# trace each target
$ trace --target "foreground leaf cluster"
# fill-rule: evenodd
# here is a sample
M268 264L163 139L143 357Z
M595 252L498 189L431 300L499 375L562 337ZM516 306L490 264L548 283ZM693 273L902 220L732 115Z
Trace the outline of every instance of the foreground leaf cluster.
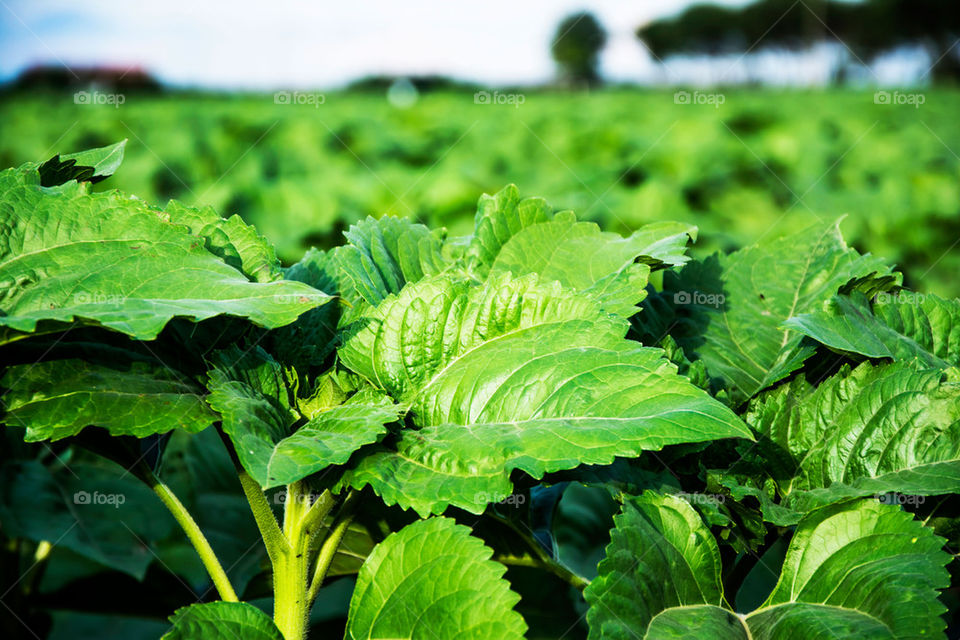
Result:
M161 209L128 195L90 188L119 167L123 144L0 172L0 348L3 352L4 423L28 442L54 443L112 482L144 480L165 502L193 542L224 601L179 609L165 638L241 637L302 640L312 600L336 575L357 575L345 626L348 638L521 638L527 632L530 595L515 568L541 570L584 593L590 638L942 637L946 624L939 592L950 585L951 556L942 549L954 522L924 504L935 495L947 504L960 490L960 302L907 291L892 265L847 246L836 223L699 260L686 256L697 229L681 223L647 224L625 238L509 187L479 199L473 234L458 238L403 218L368 218L347 230L344 244L282 269L271 246L240 219L174 202ZM182 476L189 456L236 469L217 491L251 507L244 526L258 530L273 577L274 618L235 596L258 572L222 571L156 475ZM8 534L41 543L69 519L49 460L11 447L0 465L5 482L0 508ZM72 553L142 578L150 561L130 562L120 550L127 539L101 520L86 533L59 536ZM43 509L31 516L17 482L44 491ZM156 541L170 535L169 527L141 534Z

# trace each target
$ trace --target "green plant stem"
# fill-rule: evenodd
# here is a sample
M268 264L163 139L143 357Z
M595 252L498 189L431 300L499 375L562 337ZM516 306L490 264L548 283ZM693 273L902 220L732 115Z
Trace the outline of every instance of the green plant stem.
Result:
M269 559L274 563L279 556L289 545L283 533L260 485L245 471L240 468L238 475L244 492L265 545Z
M50 555L53 549L53 545L48 540L41 540L37 546L34 555L34 564L32 568L28 570L31 574L30 579L26 584L24 590L25 594L29 595L38 591L46 569Z
M534 538L518 528L515 524L508 519L492 514L493 518L508 527L525 542L532 553L533 557L507 555L496 558L505 565L524 566L540 568L548 571L581 591L589 585L590 581L576 574L548 555Z
M572 572L562 565L554 561L550 560L546 561L538 557L526 556L503 555L493 558L497 561L508 566L519 566L535 568L545 570L549 572L581 591L590 585L590 581Z
M352 490L345 499L329 532L320 549L308 594L308 601L312 603L316 598L335 555L352 520L355 512L357 500L356 495Z
M323 492L317 500L313 502L310 508L304 516L303 526L307 535L315 536L321 527L323 520L336 504L336 500L328 490Z
M281 554L273 565L274 573L274 621L285 640L303 640L306 636L309 611L309 604L307 599L309 550L307 537L300 536L289 550Z
M324 492L318 500L312 503L303 483L296 482L288 485L284 510L283 535L286 544L273 562L274 596L274 621L285 640L302 640L306 638L311 600L308 599L310 558L313 544L323 518L335 504L330 492Z
M147 465L140 463L138 467L142 478L158 496L180 525L198 554L213 582L222 600L232 602L237 602L238 598L221 564L209 543L191 515L182 503L167 485L158 479Z

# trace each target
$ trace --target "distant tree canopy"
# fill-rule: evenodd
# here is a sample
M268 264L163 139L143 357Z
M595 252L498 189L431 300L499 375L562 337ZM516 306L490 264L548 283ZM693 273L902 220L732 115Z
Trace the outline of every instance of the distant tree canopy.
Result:
M575 85L594 85L599 83L598 62L600 52L606 43L606 32L593 15L585 11L567 16L558 26L551 48L552 56L560 66L565 80Z
M638 29L637 35L656 57L662 58L677 54L727 54L772 47L800 50L822 42L841 41L859 58L867 63L882 53L904 46L920 46L927 50L935 64L934 77L960 79L960 47L954 47L960 34L960 13L954 0L865 0L857 3L832 0L761 0L742 7L732 8L706 4L692 6L677 16L653 22Z
M24 69L7 88L13 90L70 90L94 87L118 91L128 91L149 92L161 90L161 83L147 71L137 68L126 68L102 66L98 67L69 67L58 65L39 65Z

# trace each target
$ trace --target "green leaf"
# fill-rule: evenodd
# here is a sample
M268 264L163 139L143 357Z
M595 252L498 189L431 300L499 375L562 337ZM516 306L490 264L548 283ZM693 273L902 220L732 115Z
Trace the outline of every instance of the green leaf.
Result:
M192 234L205 238L207 250L223 259L226 263L241 271L254 281L263 283L276 281L282 278L280 265L273 247L253 227L248 225L236 214L225 220L210 207L195 208L186 206L172 199L163 210L164 217L171 222L187 226Z
M105 638L123 638L123 640L155 640L170 628L168 623L154 618L136 617L126 615L80 612L73 610L48 610L51 621L51 629L46 640L101 640ZM69 607L73 603L63 605Z
M219 601L192 605L177 610L170 618L173 628L163 636L162 640L235 640L239 638L246 640L283 640L281 633L269 616L259 609L247 603Z
M943 540L899 508L867 500L839 504L812 512L800 522L789 545L779 580L767 600L755 612L735 614L723 603L720 585L721 568L717 548L708 528L691 508L678 498L648 494L625 503L597 577L585 591L591 639L645 638L650 640L711 637L742 640L784 640L788 638L881 638L908 639L942 636L944 624L937 591L950 583L945 567L951 557L942 550Z
M913 495L936 495L960 492L960 382L946 378L941 370L917 370L910 362L877 366L864 363L851 372L847 369L825 381L815 391L799 382L762 396L746 419L756 428L769 435L797 458L797 476L788 489L801 494L789 496L792 507L805 509L847 497L895 492Z
M345 404L317 412L304 424L298 427L299 415L290 407L281 367L265 352L258 348L238 358L239 350L232 350L220 355L220 366L209 373L209 405L221 415L224 432L231 438L243 467L265 489L289 484L331 466L345 463L354 451L367 444L375 442L386 433L385 425L398 419L398 408L388 398L374 393L357 394Z
M0 325L22 332L34 332L39 321L93 323L144 340L153 339L173 317L185 317L197 321L223 314L244 317L263 327L277 327L293 322L302 312L328 302L330 296L295 281L255 282L205 247L206 239L189 233L188 227L168 221L168 215L154 209L139 200L116 192L90 193L88 184L72 182L49 188L42 187L36 169L27 165L0 173L0 225L6 230L0 243Z
M105 428L114 436L129 435L142 437L179 428L191 432L201 431L216 420L216 415L204 404L202 387L164 367L134 361L125 370L72 359L47 361L9 367L0 382L8 390L4 400L6 411L4 419L7 424L26 426L26 441L56 440L75 435L89 425Z
M336 268L336 279L340 286L340 293L348 301L355 304L362 300L375 306L391 293L398 293L406 283L419 281L425 276L440 272L445 266L441 253L443 230L432 231L423 225L413 223L406 219L386 216L377 220L370 217L352 226L345 234L349 244L336 248L333 252Z
M757 244L727 255L717 256L703 263L691 263L677 276L668 272L664 280L664 293L672 298L681 320L676 337L690 358L700 357L710 375L721 379L735 398L742 401L789 375L813 353L813 348L801 344L802 334L783 325L788 318L817 309L850 281L860 277L864 286L880 286L876 283L892 284L889 267L869 254L861 255L844 242L837 224L824 227L813 227L802 233Z
M127 139L116 144L101 148L93 149L71 154L57 155L42 164L37 168L42 186L47 187L60 185L70 180L85 181L96 183L112 175L119 167L123 159Z
M585 590L584 596L590 607L587 616L591 638L622 638L643 637L652 620L664 610L673 607L704 605L720 606L724 601L723 588L720 581L721 559L715 540L694 509L681 498L647 492L641 498L625 501L620 515L616 516L605 558L599 564L598 575Z
M871 358L889 358L897 360L917 359L927 366L944 368L953 365L960 365L960 301L943 299L933 295L901 291L892 294L880 293L873 306L863 293L832 297L820 310L789 319L785 325L838 351L857 354Z
M857 611L863 615L855 620L857 625L867 625L867 616L885 627L893 638L921 638L942 633L945 624L939 617L945 609L937 600L937 590L950 584L945 567L950 556L942 551L943 540L899 508L867 500L835 505L815 511L800 522L788 549L779 582L763 607L788 607L795 602L823 604L802 617L812 626L820 615L832 621L836 614L826 607Z
M381 638L413 640L507 640L523 638L527 627L522 618L513 608L520 599L502 577L506 570L504 566L490 560L492 552L481 540L470 535L470 529L447 518L434 518L416 522L389 536L373 550L361 569L350 604L346 638L353 640Z
M269 332L265 340L265 348L282 363L292 366L302 373L307 373L311 367L320 367L336 346L335 339L341 311L339 304L328 304L309 310L291 324ZM302 282L317 289L333 294L339 291L335 271L336 265L331 253L310 249L299 262L283 271L286 279Z
M483 194L479 199L475 221L474 233L467 248L467 256L474 268L484 276L488 273L491 266L503 247L512 237L523 229L535 224L549 221L552 216L552 209L543 198L528 198L521 200L517 186L512 184L493 195Z
M574 571L578 575L590 580L596 576L597 565L602 558L605 545L609 539L608 533L614 515L618 510L618 505L611 495L611 491L606 487L586 486L577 482L570 482L562 492L562 496L551 513L550 529L553 536L557 560Z
M367 528L363 525L353 521L348 527L326 574L328 578L345 575L354 575L358 573L366 559L375 547L377 543ZM328 534L335 520L333 517L328 517L318 528L317 539L324 539Z
M408 287L359 319L362 328L348 337L339 355L346 365L410 407L409 417L418 429L402 431L394 447L368 452L343 479L354 487L372 485L388 504L396 503L424 514L441 512L451 504L479 514L490 500L500 500L511 493L510 473L517 468L534 477L584 464L610 464L616 456L635 456L644 450L657 450L669 444L705 441L727 437L751 437L748 428L728 409L678 375L659 350L644 348L623 338L628 326L622 319L600 312L593 300L561 289L557 283L538 284L535 275L513 280L498 275L484 286L467 286L448 277L428 279Z
M646 295L645 289L651 268L681 264L687 260L684 253L688 240L696 237L696 228L685 224L665 222L645 226L626 239L615 233L602 232L595 223L577 221L575 215L568 211L550 215L548 205L540 199L520 200L515 186L511 185L494 196L484 196L479 203L475 234L468 252L478 273L509 272L516 276L536 273L545 281L558 281L564 286L594 297L610 312L627 317L637 312L636 306Z
M39 542L45 540L57 546L68 549L92 561L142 580L155 556L150 547L171 533L175 524L167 511L148 487L125 469L114 463L103 460L71 459L67 467L54 471L35 461L8 461L0 466L0 516L6 536Z
M254 475L265 488L285 485L322 470L326 467L346 463L352 453L364 445L377 441L386 431L385 425L397 419L397 408L389 400L385 399L377 404L364 404L352 403L326 410L298 429L291 435L276 443L261 476Z
M460 358L490 341L539 326L579 321L595 335L598 342L623 337L628 327L623 320L604 314L595 302L564 289L557 283L540 284L534 275L514 279L507 274L497 274L481 286L447 275L428 278L387 299L377 307L368 309L349 326L338 354L347 366L400 400L409 400L421 392L432 376Z

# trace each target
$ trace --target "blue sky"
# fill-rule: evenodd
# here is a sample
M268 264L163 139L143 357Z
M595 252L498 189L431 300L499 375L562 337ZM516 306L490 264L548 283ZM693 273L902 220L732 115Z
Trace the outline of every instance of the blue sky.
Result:
M718 78L735 81L745 70L741 60L692 60L671 62L668 70L658 66L632 34L637 26L652 19L681 11L691 0L488 0L468 4L443 0L354 0L350 2L271 0L265 2L205 0L86 0L0 0L0 81L33 64L140 66L173 85L250 89L334 87L371 73L411 74L440 73L491 85L544 82L555 73L548 47L561 18L575 10L588 9L600 19L610 36L602 60L602 71L608 79L662 83L693 82L707 85ZM751 70L766 68L799 84L818 84L825 76L830 56L820 53L788 61L777 55L752 61ZM891 65L893 82L903 71L901 63ZM727 4L744 4L744 0L720 0Z

